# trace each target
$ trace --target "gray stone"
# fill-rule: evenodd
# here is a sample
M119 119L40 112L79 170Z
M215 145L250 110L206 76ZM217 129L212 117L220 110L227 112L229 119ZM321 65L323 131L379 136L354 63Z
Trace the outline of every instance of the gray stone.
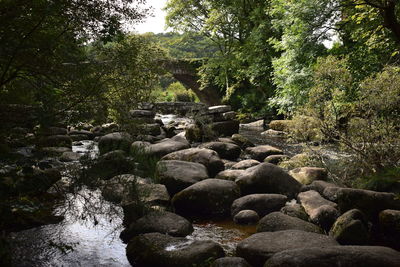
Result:
M264 162L265 162L273 164L277 164L281 162L289 159L290 158L286 155L269 155L271 156L267 156L264 160Z
M186 149L190 147L189 145L182 142L175 141L170 139L166 139L161 142L147 146L145 149L147 155L148 154L152 156L161 157L162 157L170 153L181 150Z
M383 234L383 239L386 243L387 244L394 248L398 250L400 250L400 242L399 244L400 236L400 210L394 210L386 209L388 210L384 210L379 213L379 227Z
M326 198L324 195L324 190L329 187L341 188L338 185L328 182L321 180L315 180L309 185L311 189L316 191Z
M116 133L111 133L104 136L100 138L98 146L99 146L99 148L100 154L104 154L111 151L116 150L122 150L128 153L129 152L132 141L132 137L128 133L120 132L114 132Z
M82 155L78 153L74 152L65 152L61 155L60 160L60 161L64 162L68 162L79 161L79 159L80 159Z
M165 185L159 184L137 184L137 191L139 195L140 200L145 203L151 206L168 206L170 203L170 197L166 188Z
M400 253L392 249L386 247L372 246L316 246L312 247L307 244L307 248L301 248L283 251L275 254L265 263L264 267L279 267L283 266L288 267L355 267L359 266L372 267L379 267L383 266L388 267L398 267L400 262Z
M254 147L255 145L247 138L240 134L233 134L232 136L232 140L243 149L246 149L248 147Z
M369 238L368 225L364 215L362 212L356 209L348 211L339 217L334 224L329 232L330 236L334 237L341 245L367 245Z
M291 249L307 247L323 247L336 246L339 244L332 238L325 235L295 230L283 230L285 231L269 232L265 232L257 233L241 241L237 246L236 255L245 259L254 267L262 267L266 261L276 253Z
M247 195L237 199L232 203L231 211L232 217L242 210L253 210L257 212L260 217L262 217L269 213L275 211L279 211L285 204L288 198L284 195L276 194L250 194L252 195Z
M124 174L113 177L109 180L103 182L103 185L101 189L104 199L117 204L121 203L124 199L128 199L133 190L132 190L136 185L137 181L137 177L131 174Z
M237 159L240 155L241 151L240 147L234 144L221 142L209 142L200 145L199 148L204 148L216 151L221 158L226 159L233 160Z
M245 225L253 225L257 224L260 218L256 211L252 210L242 210L237 213L237 214L233 216L233 220L236 224Z
M212 131L216 133L219 136L230 136L239 132L239 122L235 120L228 120L230 121L215 122L211 123L210 128L211 126Z
M287 215L280 212L272 212L262 218L259 222L257 228L257 232L272 232L286 230L299 230L303 231L323 234L323 230L316 225L292 216Z
M278 155L283 154L283 151L275 147L268 145L260 145L262 146L250 147L246 148L245 152L253 159L260 161L264 161L265 158L271 155Z
M155 117L155 113L153 111L147 110L131 110L129 113L132 118L153 118Z
M290 216L298 218L302 220L307 221L309 220L309 216L308 215L305 211L303 207L299 204L295 203L287 203L280 211L285 214Z
M219 172L215 178L220 179L226 180L235 181L246 171L243 170L227 170Z
M236 169L243 170L257 165L261 163L260 162L256 160L252 159L246 159L248 160L243 160L239 162L232 166L232 169Z
M307 185L312 183L313 181L318 180L326 180L327 178L327 172L324 168L310 167L300 167L302 168L297 168L290 171L289 172L290 175L298 181L303 184Z

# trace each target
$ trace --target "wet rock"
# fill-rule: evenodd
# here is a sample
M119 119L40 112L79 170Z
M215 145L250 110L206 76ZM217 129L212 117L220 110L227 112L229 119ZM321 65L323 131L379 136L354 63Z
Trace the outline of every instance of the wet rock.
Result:
M272 212L262 218L259 222L257 228L257 232L272 232L286 230L300 230L302 231L323 234L323 230L316 225L292 216L287 215L280 212Z
M233 141L243 149L246 149L248 147L254 147L255 145L247 138L240 134L233 134L232 137L232 141Z
M279 149L275 147L267 145L260 145L262 146L250 147L245 150L245 151L251 158L260 161L264 161L265 158L271 155L278 155L283 154L282 150Z
M391 209L400 210L400 201L395 194L389 193L377 192L368 190L345 188L343 188L337 191L337 200L339 208L342 213L354 208L358 209L364 213L367 217L373 221L376 221L378 216L379 212L386 209Z
M220 179L234 181L239 177L246 171L243 170L227 170L219 172L215 178Z
M220 258L214 261L211 267L251 267L251 266L245 259L238 257L223 257L225 258Z
M288 198L284 195L276 194L250 194L252 195L247 195L237 199L232 203L231 211L232 217L242 210L253 210L257 212L260 217L262 217L273 211L279 211L285 204Z
M134 222L126 229L121 233L120 237L126 244L133 237L141 234L158 232L159 233L177 237L184 237L192 233L194 229L189 221L182 217L174 213L168 212L167 211L161 212L153 211Z
M250 168L245 171L236 181L240 188L243 195L258 193L272 193L283 194L289 197L294 197L300 190L301 184L289 175L281 168L275 165L268 163L262 163L258 165Z
M240 191L238 187L234 182L225 180L215 179L206 179L195 184L185 189L178 193L173 197L172 202L176 212L177 213L183 216L206 218L221 217L228 216L230 213L230 209L233 202L236 199L240 196Z
M237 214L233 216L233 220L236 224L245 225L252 225L257 224L260 219L260 218L256 211L252 210L242 210L237 213Z
M199 148L204 148L216 151L220 157L226 159L230 160L234 160L238 158L240 155L241 151L240 147L234 144L221 142L210 142L199 145Z
M219 136L230 136L239 132L239 122L235 120L228 120L230 121L214 122L210 124L212 131L216 133Z
M160 160L179 160L199 163L204 165L207 169L210 177L214 177L218 173L224 169L224 165L223 162L215 151L208 149L194 148L190 148L170 153L165 156Z
M283 251L275 254L265 263L264 267L276 267L280 266L295 267L348 267L358 266L379 267L383 266L388 267L398 267L400 260L400 253L392 249L386 247L372 246L316 246L312 247L307 245L307 248L301 248Z
M356 209L348 211L339 217L334 224L331 229L329 233L332 237L336 239L341 245L367 245L369 238L368 225L364 215L362 212Z
M172 196L186 188L200 181L208 178L207 168L202 164L191 162L175 160L162 160L157 163L156 171L159 179L160 183L165 185L170 195Z
M111 133L104 136L100 138L98 146L99 148L100 154L104 154L111 151L116 150L120 150L124 151L128 153L129 152L132 141L132 137L128 133L120 132L114 132L116 133Z
M286 155L269 155L271 156L267 156L264 160L264 162L265 162L277 165L277 164L281 162L289 159L290 158Z
M298 181L303 184L307 185L312 183L313 181L318 180L326 180L327 178L327 172L324 168L310 167L300 167L302 168L297 168L290 171L289 172L290 175Z
M79 160L82 156L81 154L74 152L65 152L61 155L60 160L60 161L64 162L68 162L79 161Z
M287 203L280 211L285 214L290 216L298 218L302 220L307 221L309 220L309 216L308 215L305 211L303 207L299 204L295 203Z
M264 265L264 263L276 253L291 249L302 248L306 245L308 247L323 247L336 246L339 244L332 238L325 235L295 230L284 230L284 231L256 233L240 242L237 247L236 251L236 255L245 259L254 267L259 267Z
M298 195L298 199L300 203L304 208L306 212L310 217L310 221L320 226L324 229L329 230L339 215L336 203L330 201L325 199L316 191L311 190L309 191L303 192Z
M131 239L127 247L126 252L129 262L134 266L170 267L183 266L181 267L208 266L213 261L218 258L224 257L224 252L221 246L212 241L193 241L182 238L165 235L158 233L147 233Z
M233 169L243 170L257 165L261 163L260 162L256 160L250 159L246 160L243 160L239 162L232 166L232 170Z
M186 149L190 147L189 145L182 142L175 141L170 139L167 139L163 141L158 143L147 146L145 150L147 155L148 154L152 156L161 157L162 157L170 153L181 150Z

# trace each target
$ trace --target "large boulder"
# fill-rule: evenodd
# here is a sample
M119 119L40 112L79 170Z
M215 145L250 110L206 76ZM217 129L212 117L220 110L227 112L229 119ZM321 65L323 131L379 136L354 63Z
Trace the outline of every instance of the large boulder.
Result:
M303 184L307 185L312 183L313 181L318 180L326 180L327 178L327 172L324 168L310 167L300 167L302 168L297 168L290 171L289 172L290 175L298 181Z
M192 233L194 229L189 221L182 217L174 213L169 212L165 211L153 211L134 222L126 229L121 233L120 237L126 244L133 237L141 234L150 233L156 232L172 236L179 237L184 237Z
M339 217L334 224L330 230L329 234L337 240L340 244L345 245L363 245L367 244L369 239L368 224L363 213L357 209L353 209L348 211Z
M224 252L221 246L212 241L198 241L188 240L184 238L174 237L158 233L148 233L133 238L129 243L126 250L127 257L130 263L134 266L170 267L174 267L178 266L182 267L207 266L213 261L218 258L224 257Z
M245 259L238 257L224 257L216 260L215 260L211 266L212 267L251 267L251 266Z
M337 201L339 209L342 213L355 208L360 210L366 215L368 219L376 221L379 213L383 210L387 209L391 209L400 210L400 201L395 194L391 193L378 192L367 190L346 188L342 188L337 191Z
M165 185L170 195L172 196L186 188L200 181L208 178L207 170L205 166L199 163L175 160L162 160L157 163L156 172L160 183Z
M215 175L224 169L224 164L223 162L215 151L208 149L194 148L190 148L171 153L164 156L161 160L179 160L199 163L204 165L207 169L210 177L215 177Z
M170 202L170 197L166 187L164 185L160 184L137 184L136 187L137 192L141 201L146 204L150 206L169 206Z
M104 154L111 151L116 150L122 150L128 153L129 152L132 141L132 137L128 133L122 132L114 132L101 137L99 141L98 147L99 147L100 154Z
M209 142L200 145L199 148L204 148L216 151L220 157L226 159L233 160L237 159L240 155L241 151L240 147L234 144L223 142Z
M261 219L257 227L257 232L272 232L286 230L299 230L307 232L319 233L322 234L323 230L314 224L304 221L298 218L287 215L280 212L272 212Z
M284 171L283 169L275 165L268 163L262 163L254 167L247 169L236 181L240 188L243 195L259 193L272 193L283 194L289 197L294 197L300 190L301 184Z
M146 153L152 156L161 157L173 152L185 149L190 148L189 144L182 142L175 141L170 139L166 139L161 142L147 146L145 150Z
M248 147L253 147L255 146L253 142L252 142L247 138L240 134L233 134L232 137L232 141L233 141L243 149L246 149Z
M238 169L242 170L247 169L254 166L256 166L261 163L260 162L256 160L250 159L246 159L248 160L243 160L237 163L232 166L232 169Z
M64 162L68 162L79 161L79 160L82 156L82 154L75 152L70 151L68 152L63 152L63 153L60 157L60 161Z
M183 216L206 218L222 217L229 215L231 206L234 200L240 197L240 191L238 187L234 182L225 180L215 179L206 179L195 184L185 189L178 193L173 197L172 202L176 212L177 213Z
M298 199L301 204L310 218L310 221L320 226L324 229L329 230L339 215L336 203L330 201L325 199L317 192L313 190L303 192L298 195Z
M304 207L297 203L294 203L288 202L280 211L285 214L290 216L298 218L302 220L307 221L309 220L309 216L308 215L303 208Z
M246 148L245 152L253 159L260 161L264 161L265 158L271 155L279 155L283 154L283 151L275 147L268 145L260 145L262 146L250 147Z
M225 170L220 172L219 172L215 178L220 179L234 181L244 173L244 170Z
M399 244L400 236L400 210L391 210L387 209L389 210L384 210L379 213L379 227L383 234L383 238L385 241L387 243L394 248L398 250L400 250L400 242Z
M264 267L279 267L283 266L288 267L355 267L359 266L378 267L384 266L387 267L395 267L399 266L400 260L400 253L390 248L377 246L314 246L312 247L307 244L307 248L300 248L279 252L274 255L265 263Z
M211 123L211 127L212 131L216 133L219 136L230 136L239 132L239 122L235 120L229 120L227 121L215 122Z
M123 175L118 175L108 180L104 181L101 188L102 194L105 200L118 204L122 202L123 199L129 198L131 193L133 193L137 183L138 177L131 174L121 174Z
M283 161L289 160L289 156L285 155L269 155L271 156L267 156L264 160L264 162L275 164L277 165L278 164Z
M135 167L135 164L132 159L128 157L124 151L120 150L115 150L100 156L90 167L86 172L87 177L91 179L97 179L95 178L106 179L110 179L117 175L129 173L133 171Z
M231 211L232 217L242 210L253 210L257 212L260 217L262 217L273 211L279 211L285 204L288 198L284 195L276 194L250 194L252 195L247 195L237 199L232 203Z
M236 255L245 259L254 267L260 267L264 265L264 263L276 253L291 249L307 247L322 247L337 246L338 244L334 239L328 236L320 234L295 230L283 230L285 231L269 232L265 232L257 233L241 241L237 246Z

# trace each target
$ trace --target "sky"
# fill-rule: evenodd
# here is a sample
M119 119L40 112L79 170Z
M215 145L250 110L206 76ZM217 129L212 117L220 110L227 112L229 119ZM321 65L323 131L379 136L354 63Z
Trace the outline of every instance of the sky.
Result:
M165 12L161 10L166 4L167 0L148 0L147 6L152 6L154 15L153 17L149 17L142 23L134 26L136 32L141 33L152 32L156 33L165 32Z

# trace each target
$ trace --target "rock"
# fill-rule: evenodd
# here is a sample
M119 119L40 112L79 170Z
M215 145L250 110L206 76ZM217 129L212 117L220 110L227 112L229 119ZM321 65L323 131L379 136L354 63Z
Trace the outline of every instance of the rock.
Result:
M110 180L104 181L101 191L103 196L105 200L118 204L122 202L124 199L128 199L134 188L132 187L136 187L137 179L136 175L126 174L122 174L124 175L119 175L112 178Z
M286 136L287 133L283 131L279 131L271 129L267 130L261 133L261 136L266 137L271 137L269 136L276 137L282 137Z
M337 197L338 193L342 188L335 186L327 186L323 191L322 196L327 199L334 202L337 202ZM317 188L319 187L316 187L316 190L322 190Z
M251 266L245 259L238 257L224 257L216 260L215 260L211 266L212 267L251 267Z
M237 118L237 113L233 111L227 111L229 112L225 112L222 114L223 120L236 120Z
M150 206L168 206L170 203L170 197L168 193L167 189L164 185L160 184L137 184L137 192L139 195L140 200Z
M207 113L209 114L222 113L229 112L233 109L231 109L231 106L227 105L220 105L218 106L213 106L209 107Z
M264 161L265 158L271 155L276 155L283 154L282 150L279 149L275 147L267 145L262 145L260 146L252 147L248 147L245 151L251 158L260 161Z
M182 142L175 141L170 139L167 139L163 141L158 143L147 146L145 150L147 155L148 154L152 156L161 157L162 157L170 153L181 150L186 149L191 147L187 144Z
M178 193L173 197L172 202L176 212L177 213L183 216L206 218L223 217L229 215L231 206L234 200L240 196L240 191L238 187L234 182L225 180L215 179L206 179L195 184L185 189Z
M312 183L313 181L318 180L326 180L327 178L327 172L324 168L310 167L304 167L300 168L297 168L290 171L289 172L290 175L298 181L303 184L307 185Z
M190 147L190 143L188 141L185 137L186 136L182 135L179 134L174 136L170 139L174 141L180 142Z
M79 161L79 160L82 156L81 154L74 152L65 152L61 155L60 160L60 161L64 162L68 162Z
M222 159L222 160L224 163L225 170L233 168L231 167L237 163L238 162L225 159Z
M264 127L264 120L257 120L259 121L250 122L252 123L241 124L240 127L245 129L262 128Z
M59 170L51 168L45 170L41 170L33 167L33 170L29 172L25 172L18 180L14 182L13 186L13 190L15 190L20 193L33 193L35 194L47 192L55 183L61 179L61 174Z
M153 118L155 117L155 113L153 111L149 110L131 110L129 113L132 118Z
M290 128L290 124L293 123L289 120L272 120L268 125L270 129L277 131L285 131Z
M128 153L129 152L132 141L132 137L128 133L120 132L114 132L116 133L111 133L104 136L100 138L98 146L99 148L100 154L104 154L111 151L116 150L120 150L124 151Z
M227 137L221 137L219 138L215 141L226 143L237 145L231 138Z
M317 192L313 190L303 192L298 195L298 199L300 203L304 208L306 212L310 217L310 221L320 226L324 229L329 230L339 215L336 203L330 201L325 199Z
M49 127L47 128L41 128L38 130L38 134L41 135L47 136L58 135L67 135L68 132L66 128L56 127Z
M207 169L210 177L214 177L218 173L224 169L224 165L223 162L215 151L207 149L193 148L188 148L190 149L185 149L168 154L161 159L164 160L179 160L199 163L204 165Z
M386 247L372 246L318 246L310 247L307 243L307 248L301 248L288 250L277 253L274 255L265 263L264 267L279 267L283 266L288 267L352 267L358 266L379 267L383 266L388 267L395 267L399 266L400 258L400 253L392 249Z
M52 136L47 136L41 137L38 141L38 145L41 147L66 147L71 148L72 146L72 140L69 136L65 135L50 135Z
M295 230L283 230L285 231L269 232L265 232L257 233L241 241L237 246L236 255L245 259L253 266L256 267L263 266L266 261L276 253L291 249L307 247L323 247L336 246L339 244L332 238L325 235Z
M400 200L392 193L388 193L378 192L367 190L346 188L342 188L337 191L337 201L339 208L342 213L354 208L358 209L364 213L369 220L376 221L379 213L383 210L388 209L393 209L397 210L400 209Z
M237 179L236 182L239 186L243 195L258 193L272 193L283 194L291 198L295 196L300 190L301 184L289 175L281 168L275 165L268 163L262 163L258 165L245 170L244 174Z
M240 147L234 144L227 143L221 142L207 142L209 143L204 143L199 146L199 148L204 148L216 151L221 158L226 159L233 160L237 159L240 155L241 151Z
M260 217L262 217L269 213L275 211L279 211L285 204L288 198L284 195L276 194L250 194L252 195L247 195L237 199L232 203L231 211L232 217L242 210L253 210L257 212Z
M143 153L145 152L147 147L151 145L151 143L144 141L136 141L131 144L130 153L131 155L135 155L137 152L141 152Z
M188 240L184 238L174 237L158 233L148 233L133 238L129 243L126 250L127 257L130 263L134 266L168 267L178 267L208 266L214 260L225 256L222 247L213 241L200 241Z
M71 139L75 142L75 141L90 140L87 135L83 134L76 134L72 135L69 135Z
M256 211L252 210L242 210L237 213L237 214L233 216L233 220L236 224L245 225L252 225L257 224L260 218Z
M315 180L309 185L311 189L316 191L326 198L325 195L324 194L324 190L329 187L341 188L338 185L328 182L320 180ZM327 199L334 201L328 198Z
M71 137L75 135L79 136L83 136L81 137L86 139L77 140L75 141L88 140L93 140L94 136L94 135L91 131L85 130L70 130L68 133Z
M290 216L298 218L302 220L307 221L309 220L309 216L308 215L305 211L303 207L299 204L295 203L287 203L280 211L285 214Z
M261 163L260 162L256 160L250 159L246 160L243 160L239 162L232 166L232 169L236 169L243 170L257 165Z
M232 140L243 149L246 149L248 147L254 147L255 145L247 138L240 134L233 134L232 136Z
M219 172L215 178L220 179L234 181L239 177L246 171L243 170L227 170Z
M173 160L162 160L157 163L156 172L160 183L165 185L170 195L172 196L186 188L200 181L208 178L207 170L205 166L201 164L192 162Z
M210 124L212 125L210 125L213 132L214 132L219 136L230 136L239 132L239 122L235 120L228 120L230 121L214 122Z
M400 211L398 210L391 210L387 209L389 210L384 210L379 213L379 226L381 231L382 231L385 242L387 243L394 248L398 250L400 250L400 242L399 244L400 236Z
M277 164L281 162L289 159L290 158L286 155L269 155L271 156L267 156L264 160L264 162L265 162L277 165Z
M98 179L96 178L105 179L109 179L115 176L132 172L135 168L135 162L130 158L128 158L125 152L121 150L115 150L100 156L90 167L85 174L91 179Z
M369 238L368 226L364 214L360 211L356 209L348 211L339 217L334 224L331 229L329 233L332 237L336 239L341 245L367 245Z
M201 142L203 141L204 135L203 130L199 127L198 126L193 124L193 125L188 126L185 131L185 137L190 143Z
M189 221L182 217L174 213L163 211L165 212L161 212L153 211L134 222L126 229L121 233L120 237L126 244L133 237L141 234L157 232L159 233L177 237L184 237L192 233L194 229Z
M66 152L72 152L71 148L67 147L44 147L40 149L40 152L45 154L47 156L59 156Z
M280 212L272 212L262 218L259 222L257 228L257 232L272 232L286 230L300 230L302 231L323 234L323 230L316 225L292 216L287 215Z

